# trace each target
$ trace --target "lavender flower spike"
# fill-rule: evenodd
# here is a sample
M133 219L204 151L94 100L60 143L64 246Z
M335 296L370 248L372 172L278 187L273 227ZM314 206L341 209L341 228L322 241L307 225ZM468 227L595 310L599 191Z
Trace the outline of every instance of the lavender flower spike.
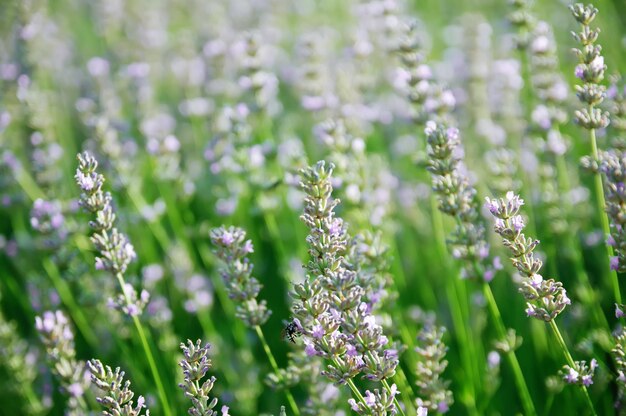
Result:
M486 207L496 219L494 227L495 232L503 238L503 243L512 253L511 261L522 276L522 280L519 290L528 302L526 311L529 317L534 317L549 323L557 316L571 303L561 282L550 279L544 280L539 273L543 263L534 257L533 251L540 242L525 236L522 232L525 225L523 218L519 215L519 211L524 202L520 197L512 192L508 192L505 198L495 199L486 198Z
M253 267L247 256L254 251L251 240L246 240L246 233L242 228L232 227L227 228L223 226L210 230L211 242L216 246L215 252L224 264L220 271L230 298L236 303L236 316L241 319L250 327L263 325L269 318L271 311L267 307L265 300L257 301L257 297L262 287L258 280L251 276Z
M70 327L68 319L61 310L53 311L47 311L35 318L35 326L45 347L49 362L53 372L59 379L61 386L61 391L69 396L68 406L69 414L85 414L87 410L83 397L85 391L89 385L89 377L83 361L76 360L76 353L74 345L74 335Z
M149 294L144 289L139 296L132 286L124 282L123 275L130 263L136 259L136 254L133 246L125 234L121 233L114 225L116 216L111 204L112 200L110 193L103 191L104 176L96 172L98 165L97 160L87 152L77 155L79 165L75 175L75 179L82 192L79 203L85 210L93 214L95 218L88 223L94 232L91 239L99 255L95 260L95 268L99 270L106 270L115 276L118 280L122 294L110 302L113 307L122 311L129 316L139 315L149 300Z
M582 85L576 85L577 97L586 107L576 111L575 116L576 122L586 129L596 129L606 127L609 123L609 113L597 108L603 101L606 94L606 87L600 84L604 78L604 73L607 68L601 53L601 46L595 44L600 33L599 29L591 29L590 25L599 11L592 5L585 5L578 3L569 7L574 17L581 25L581 31L572 35L581 45L581 49L574 49L580 63L575 67L575 75L582 81Z
M180 347L183 352L184 357L179 364L183 371L184 378L184 382L178 385L184 390L185 396L192 401L193 406L188 409L188 414L194 416L208 416L217 415L218 411L212 410L217 406L218 400L217 398L210 399L209 394L214 385L216 378L213 376L206 380L202 381L211 366L211 361L208 357L210 345L201 346L202 341L198 339L195 344L189 339L186 345L181 342ZM222 406L222 415L228 415L228 407Z
M144 396L138 396L136 406L132 401L134 394L130 389L130 381L124 381L125 372L118 367L114 371L108 366L104 366L98 359L91 359L87 364L91 373L91 377L92 383L106 394L101 397L97 397L97 401L107 410L102 411L104 416L142 416L142 409L146 408ZM149 416L150 412L146 409L145 416Z

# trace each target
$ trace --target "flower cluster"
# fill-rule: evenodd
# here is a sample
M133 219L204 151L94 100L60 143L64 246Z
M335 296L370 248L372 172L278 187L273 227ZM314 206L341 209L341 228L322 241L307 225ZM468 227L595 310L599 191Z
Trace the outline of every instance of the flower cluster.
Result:
M582 81L582 85L576 85L577 97L586 107L575 112L575 119L578 124L587 129L605 128L609 123L609 113L596 107L602 103L605 97L606 87L600 84L604 78L605 67L604 58L601 54L601 46L595 44L599 34L599 29L591 29L590 25L599 11L592 5L583 5L579 3L570 6L572 14L581 27L581 31L573 34L575 40L581 44L581 49L574 49L580 63L575 67L575 75Z
M530 44L530 61L532 73L532 84L540 103L533 109L532 118L538 129L554 131L552 141L548 140L547 150L557 154L562 154L565 150L563 145L557 146L557 140L560 136L556 137L556 131L553 127L563 124L567 119L567 114L563 107L568 95L568 88L559 69L559 64L554 36L550 25L546 22L540 21L536 25L532 34L532 40Z
M214 385L216 378L213 376L206 380L202 381L211 366L211 361L208 356L210 345L201 346L202 340L198 339L195 344L189 339L186 345L181 342L180 347L183 352L184 358L178 363L183 370L184 382L178 385L184 390L185 396L191 400L193 405L188 411L189 415L196 416L207 416L218 415L217 411L212 410L217 406L218 398L210 398L209 394ZM222 415L228 414L228 408L222 407Z
M417 400L417 406L432 410L438 413L446 413L454 402L452 392L448 389L450 381L443 379L442 375L448 365L448 361L445 358L448 349L442 339L445 332L445 328L436 326L433 314L422 314L420 321L422 326L418 334L419 347L414 348L419 358L416 371L417 379L416 383L419 388L419 397Z
M84 414L87 410L83 397L85 391L89 385L89 374L86 370L84 362L76 360L76 353L74 345L74 335L71 329L67 318L62 311L58 310L53 312L47 311L35 318L35 326L45 347L52 370L59 379L61 386L61 391L69 395L68 407L72 415Z
M262 287L258 280L251 276L253 265L247 257L253 250L252 242L246 239L245 231L236 227L222 227L211 229L210 235L211 241L216 247L215 253L222 260L224 265L220 272L225 283L229 296L236 303L236 315L251 327L263 325L269 318L271 311L267 307L265 300L257 301L257 297Z
M355 236L351 241L349 245L347 258L355 269L360 286L364 289L363 299L366 303L372 313L379 314L383 313L384 306L398 297L396 292L388 289L392 283L392 277L389 272L389 262L388 257L389 247L383 243L381 232L374 233L367 231Z
M624 185L626 180L626 154L618 151L609 151L602 153L599 170L604 177L605 200L606 204L605 210L609 219L610 231L610 235L607 242L613 248L615 256L610 259L610 265L611 269L621 272L626 271L626 220L625 216L626 210L623 203L626 197L626 186Z
M334 382L342 384L362 371L369 380L383 380L394 375L398 362L397 351L384 348L389 340L383 335L381 326L377 324L369 306L363 301L364 289L360 286L356 273L346 263L348 236L343 220L335 216L334 210L339 201L331 197L333 188L330 179L334 166L321 161L315 165L301 171L302 179L301 187L306 192L304 213L301 217L309 229L308 241L311 258L307 265L308 277L303 283L295 285L293 295L293 313L301 324L303 333L306 337L308 353L329 359L333 362L325 373Z
M263 45L267 44L266 39L262 39L259 33L246 33L241 43L242 54L241 65L244 73L238 80L239 85L245 90L250 92L253 98L252 108L256 110L262 110L271 114L276 112L279 105L276 99L278 88L278 80L275 74L264 68L263 55Z
M512 9L508 16L509 22L516 28L517 32L515 35L515 41L518 49L526 49L530 40L532 29L535 24L535 18L532 14L531 10L532 0L510 0L510 2Z
M367 390L364 396L364 402L358 402L354 399L349 399L349 403L353 411L360 415L383 416L389 414L393 415L397 413L394 403L394 397L399 393L394 383L391 387L390 392L386 390L382 390L382 392L377 389L372 392Z
M520 197L512 192L507 192L506 198L494 199L487 198L486 206L489 211L496 219L494 227L495 232L503 238L503 243L512 253L511 261L521 275L522 279L519 290L523 295L527 303L526 315L548 322L555 318L571 303L562 284L552 279L544 279L539 273L542 266L542 261L534 257L533 251L540 242L522 234L525 224L524 220L518 213L524 202Z
M314 112L336 107L338 100L333 91L332 78L329 69L327 68L324 54L326 53L324 36L319 32L311 32L301 36L298 40L297 50L300 57L299 68L297 76L297 85L300 95L300 104L306 110Z
M476 195L476 191L469 183L466 175L461 172L460 141L458 129L429 121L426 126L428 160L426 169L431 173L433 190L437 194L439 210L457 219L457 226L449 240L450 246L454 257L465 261L463 272L464 276L473 278L482 277L486 280L493 278L495 269L499 268L499 264L485 265L483 276L477 276L477 271L475 265L483 262L489 257L489 247L485 237L485 227L481 222Z
M611 352L615 361L616 366L617 378L616 378L618 389L618 396L616 406L617 409L623 409L626 404L625 402L626 398L626 331L622 330L615 337L615 344Z
M109 271L114 274L122 274L126 271L127 267L136 257L134 248L125 235L119 232L114 226L116 217L112 205L112 199L110 193L101 190L105 180L103 176L95 171L99 165L94 157L86 153L78 155L79 165L76 172L75 179L82 192L80 199L81 207L95 216L94 220L89 222L90 227L95 231L91 239L101 257L96 257L96 269Z
M611 139L611 147L622 151L626 151L626 84L620 75L610 76L611 85L607 92L607 97L610 101L611 105L611 125L613 129Z
M68 234L60 201L56 200L35 199L31 212L30 221L32 228L41 233L44 238L44 246L47 248L52 248L60 246L67 237Z
M560 373L564 381L569 384L575 384L587 387L593 384L593 376L598 365L597 360L592 359L589 365L584 361L574 361L574 367L570 367L569 365L564 365Z
M103 176L96 172L98 165L97 160L87 152L78 155L79 165L76 172L75 179L82 192L79 203L83 208L95 217L89 224L94 231L91 240L100 256L95 258L95 267L99 270L105 270L111 273L118 279L122 293L122 303L114 300L111 304L130 316L139 315L147 302L149 295L144 290L139 297L134 288L124 282L123 275L130 263L137 257L133 246L125 235L114 226L116 215L112 206L112 198L110 194L101 190L105 180Z
M94 385L102 391L106 395L97 397L97 401L107 410L102 411L104 416L141 416L143 408L146 408L145 400L143 396L138 396L136 406L133 401L134 392L130 390L130 381L124 381L125 372L118 367L114 371L108 366L104 366L98 359L93 359L87 362L87 365L91 374L91 380ZM145 416L149 416L150 412L146 409Z
M425 122L424 106L426 101L430 96L432 72L430 67L423 63L424 59L419 40L417 30L417 25L414 21L402 25L402 34L399 38L396 52L399 57L402 66L399 70L397 76L397 86L404 94L411 104L412 116L413 120L421 123Z

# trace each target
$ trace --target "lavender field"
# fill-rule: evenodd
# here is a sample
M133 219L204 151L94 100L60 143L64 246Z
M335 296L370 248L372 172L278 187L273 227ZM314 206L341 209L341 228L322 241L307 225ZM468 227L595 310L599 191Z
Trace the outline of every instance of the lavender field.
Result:
M626 157L626 3L622 0L600 0L593 4L571 4L567 1L336 0L1 0L0 5L0 415L222 416L271 415L626 415Z

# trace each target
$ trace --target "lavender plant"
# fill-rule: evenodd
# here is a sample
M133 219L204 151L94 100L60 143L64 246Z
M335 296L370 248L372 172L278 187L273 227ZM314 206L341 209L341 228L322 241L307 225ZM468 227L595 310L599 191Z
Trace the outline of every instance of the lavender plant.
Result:
M581 31L572 33L574 38L580 45L580 49L573 49L580 62L575 69L575 75L582 81L582 85L576 85L577 98L585 107L575 111L574 116L577 124L589 131L589 136L591 148L591 155L583 160L583 166L597 166L600 162L596 134L596 129L602 129L608 126L610 121L608 112L599 107L604 100L606 93L606 88L602 83L607 68L605 64L601 46L596 44L599 34L599 29L592 29L591 25L599 10L590 4L586 5L577 3L570 6L570 10L575 20L580 24ZM605 195L601 175L596 171L594 175L594 181L596 197L603 232L607 237L611 231L607 216L603 214L605 207ZM616 302L621 303L621 296L617 275L609 270L611 284ZM608 253L611 258L613 254L612 247L608 246Z
M590 5L512 0L507 11L494 2L460 2L412 2L396 0L269 2L238 0L131 0L57 1L25 0L0 9L0 293L0 414L148 414L209 414L268 415L272 413L329 416L356 414L624 414L624 312L618 278L626 268L624 233L624 105L621 2L603 2L601 15ZM479 202L487 191L513 197L488 201L515 265L513 281L499 278L501 266ZM577 62L572 65L561 57L569 12L574 16ZM119 363L133 379L133 390L146 393L138 400L120 371L80 357ZM579 105L571 107L568 78L575 79ZM71 156L83 150L75 177ZM575 132L575 123L586 129L589 140ZM581 163L593 176L579 176L577 169ZM509 303L512 288L524 296ZM312 160L326 160L299 173ZM81 205L89 220L77 214Z
M67 318L61 310L44 312L42 316L37 316L35 326L45 347L52 370L59 379L61 386L61 391L69 397L67 408L67 415L79 415L89 411L83 395L89 386L89 374L86 370L85 363L76 359L76 353L74 345L74 335L71 329Z
M139 296L133 287L125 281L124 274L128 265L137 257L134 248L128 238L114 227L114 222L116 217L111 204L111 194L103 192L104 177L96 171L98 164L95 158L88 153L78 154L79 166L76 172L75 179L82 191L80 203L83 208L94 215L95 219L89 222L90 227L96 232L90 238L101 257L95 257L96 269L107 271L113 275L119 284L122 293L116 298L110 300L110 304L116 309L120 310L131 318L140 338L143 349L150 366L151 372L156 384L165 415L169 415L170 411L167 397L142 325L139 320L138 316L149 300L149 295L144 289Z
M518 214L524 202L520 197L512 192L508 192L505 198L495 199L486 198L486 206L489 211L496 219L494 226L494 231L502 237L504 246L510 250L512 255L511 261L520 274L519 292L524 296L527 306L526 315L549 323L551 327L568 364L563 367L563 378L569 383L579 383L587 401L591 412L595 415L595 409L589 397L586 386L591 384L591 377L596 365L592 363L589 367L583 361L574 362L557 325L555 319L571 302L561 282L557 282L553 279L544 279L539 272L542 266L542 261L536 258L533 253L540 241L525 236L523 232L525 222L522 216Z
M179 364L182 369L184 377L184 382L178 385L184 392L186 397L190 399L193 405L188 410L188 414L195 416L209 416L219 414L212 409L216 407L218 402L218 398L211 398L209 394L216 380L213 376L206 380L202 381L211 366L211 361L208 357L210 345L201 346L201 340L197 340L195 344L188 339L187 345L181 343L180 347L183 352L184 357ZM222 415L228 414L228 408L224 406L222 409Z
M305 282L294 286L292 311L300 326L305 339L307 355L319 356L331 362L322 374L337 384L348 384L360 404L351 401L351 407L359 410L359 414L384 414L394 408L392 403L397 392L386 381L394 375L398 360L396 351L384 348L389 341L382 333L382 328L376 324L373 316L369 314L368 305L360 301L364 290L356 283L356 273L346 268L344 257L347 246L347 231L342 219L335 216L334 209L340 201L331 199L332 189L330 179L334 166L322 161L302 171L303 180L301 185L306 194L303 220L311 232L307 238L311 259L306 267L310 274ZM361 372L370 380L381 381L385 388L384 392L369 392L366 399L356 387L352 379Z
M279 382L282 377L275 359L267 343L261 327L270 317L271 311L267 309L265 300L257 301L257 297L261 289L260 283L251 276L253 266L247 257L254 249L251 240L245 240L246 235L244 230L234 227L227 228L223 226L210 231L212 243L217 247L216 254L223 261L225 266L221 273L222 277L226 283L229 296L236 305L236 315L249 327L254 328L263 345L264 349ZM286 394L293 412L298 415L299 409L291 393L287 389Z
M110 366L104 366L98 359L91 359L87 364L91 377L91 383L105 394L96 398L97 400L105 409L102 414L106 416L137 416L144 415L149 416L150 412L146 408L145 398L142 396L138 396L136 405L133 401L134 393L130 388L130 380L124 380L125 372L118 367L113 371Z

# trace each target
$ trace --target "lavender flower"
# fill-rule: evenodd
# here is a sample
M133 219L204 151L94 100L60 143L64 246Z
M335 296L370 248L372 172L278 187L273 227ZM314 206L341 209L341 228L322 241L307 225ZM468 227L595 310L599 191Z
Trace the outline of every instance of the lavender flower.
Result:
M383 416L388 414L393 415L397 413L394 403L394 397L399 393L395 384L391 386L391 391L383 390L382 392L376 389L372 392L367 390L364 396L365 402L366 403L358 402L354 399L349 399L348 403L350 404L352 410L360 415Z
M100 256L95 258L95 266L97 270L106 270L116 277L121 287L122 297L112 301L112 305L130 316L139 315L148 300L149 294L144 291L138 296L134 288L124 282L123 275L130 263L137 257L133 246L125 235L120 232L114 226L116 216L111 204L112 200L110 193L101 190L105 180L102 175L96 172L98 164L95 158L86 152L78 155L79 164L75 177L77 183L83 192L80 198L80 205L94 216L94 220L89 222L90 227L96 232L90 238Z
M417 363L416 373L417 379L416 383L419 388L419 398L415 401L418 408L430 409L439 413L446 413L454 402L452 393L449 389L450 381L443 379L442 376L449 362L445 358L448 349L442 339L445 332L445 328L436 326L433 314L423 314L420 318L421 327L418 336L419 345L415 349L419 359Z
M615 343L611 353L615 362L617 375L616 379L618 390L618 394L617 401L615 405L616 409L623 410L625 405L626 395L626 332L622 329L615 337Z
M195 344L189 339L186 345L181 342L180 347L183 352L184 357L179 364L183 371L184 378L184 382L178 385L184 390L184 395L192 401L193 406L188 409L188 414L194 416L207 416L218 415L218 412L213 409L217 406L218 398L210 398L209 394L214 385L216 378L213 376L206 380L202 381L211 366L211 361L208 357L208 353L211 346L207 343L204 347L201 346L202 341L198 339ZM221 412L222 415L228 415L228 408L224 406Z
M563 107L568 95L568 88L560 72L555 39L550 26L547 22L539 21L532 32L532 40L530 45L532 78L532 84L541 102L535 108L533 114L541 113L544 115L535 117L536 124L545 131L562 124L567 120L567 114ZM548 148L558 154L553 147Z
M358 284L356 273L348 268L345 261L348 239L347 231L342 219L335 216L334 210L339 201L331 199L332 189L330 179L334 166L321 161L314 166L301 171L303 179L301 186L306 193L304 214L301 218L310 229L308 240L311 259L306 267L310 274L305 282L294 287L294 314L300 321L303 327L303 333L308 337L314 348L314 354L336 360L337 366L330 366L326 374L337 383L346 382L346 376L352 377L363 371L366 377L375 380L382 380L393 375L398 362L397 357L384 353L384 347L388 341L382 333L382 328L376 323L367 305L361 301L365 290ZM320 325L323 330L321 337L316 337L314 332ZM364 354L364 359L360 358L358 354ZM310 276L318 276L313 281ZM350 344L355 353L351 353Z
M53 312L47 311L35 318L35 326L46 349L47 355L53 372L59 379L61 386L61 391L69 396L68 407L71 415L83 414L88 411L83 397L86 390L89 386L89 374L86 370L84 362L77 360L74 344L74 335L71 329L67 318L62 311L58 310Z
M62 210L60 201L56 200L49 201L41 199L35 199L31 213L30 222L33 229L37 230L44 238L43 245L47 248L52 248L59 247L67 237L68 233L65 224L65 219Z
M143 396L138 396L136 406L133 401L134 393L130 388L130 381L124 381L125 372L118 367L114 371L108 366L105 367L98 359L93 359L87 362L91 377L92 383L106 395L100 396L96 399L106 410L102 411L104 416L142 416L142 409L146 408L145 400ZM145 416L149 416L150 412L146 409Z
M560 373L564 381L569 384L575 384L588 387L593 383L593 376L598 364L596 360L592 359L589 365L584 361L575 361L574 367L570 367L569 365L564 365Z
M508 192L505 199L487 199L486 206L489 211L496 219L494 229L503 239L503 243L512 253L511 261L523 277L519 290L527 301L526 315L548 322L555 318L571 303L561 283L551 279L546 280L539 274L542 264L541 260L534 257L533 251L540 242L525 236L522 232L525 226L524 220L518 213L524 202L520 197L512 192Z
M322 373L336 384L348 384L355 389L352 378L362 372L367 379L382 381L386 389L382 397L379 392L369 393L371 404L382 403L384 409L387 398L392 402L394 394L385 380L394 375L398 360L397 353L385 347L388 341L370 313L368 305L362 301L364 290L359 285L356 275L345 258L349 238L343 220L335 216L334 210L339 201L332 199L331 177L334 166L321 161L315 165L301 171L302 178L301 187L306 192L304 213L301 217L309 229L308 241L311 258L306 267L308 274L304 282L295 285L291 295L293 299L292 312L300 325L306 347L304 352L310 356L320 356L331 362Z
M608 241L609 245L612 246L615 256L610 259L610 265L612 270L616 270L622 272L626 271L626 219L624 215L626 212L623 202L626 195L626 153L616 150L613 151L603 152L600 159L599 171L604 177L605 201L606 205L605 210L609 219L610 233Z
M530 35L535 24L535 19L531 12L532 0L511 0L508 2L512 5L512 9L508 17L509 22L518 30L515 39L517 48L522 50L527 48L530 40Z
M267 41L261 38L260 34L256 33L247 33L242 41L243 56L241 58L241 64L244 74L239 78L238 83L245 91L249 91L253 97L253 101L254 108L272 114L276 112L280 105L277 101L276 97L278 90L278 79L274 74L266 69L263 60L265 52L263 46L267 45Z
M217 247L216 252L217 256L224 262L224 266L220 271L230 297L236 303L236 316L241 319L250 327L263 325L269 318L271 311L267 309L266 300L257 301L257 297L262 287L258 280L251 276L253 266L247 257L253 250L252 242L245 239L246 235L244 230L232 226L228 228L223 226L210 231L211 242Z
M609 123L609 113L596 107L604 101L606 87L600 84L604 78L606 67L601 51L601 46L595 44L599 34L599 29L591 29L590 25L599 11L592 5L584 5L579 2L569 7L572 14L581 27L581 31L572 35L581 45L581 49L574 49L580 63L576 66L575 75L584 83L576 86L577 97L586 107L575 112L575 121L587 130L605 128Z
M457 226L448 241L454 258L465 260L463 272L464 277L479 278L492 277L495 265L486 264L489 253L489 247L485 235L485 227L481 222L476 195L476 191L469 183L466 175L461 172L460 142L458 129L429 121L426 126L428 160L426 169L431 173L433 190L437 195L439 210L457 219ZM484 270L483 276L477 276L476 264L483 264Z
M621 76L616 75L611 77L611 85L607 93L607 97L609 98L611 105L610 109L612 122L611 123L612 128L611 141L611 147L622 151L626 151L626 84Z
M411 104L412 118L415 122L422 123L426 121L425 108L426 101L431 97L432 86L431 81L432 75L432 71L430 67L424 63L424 57L419 40L416 22L402 24L402 35L399 39L396 51L400 59L402 66L398 71L396 83L397 88L401 90L407 98Z

